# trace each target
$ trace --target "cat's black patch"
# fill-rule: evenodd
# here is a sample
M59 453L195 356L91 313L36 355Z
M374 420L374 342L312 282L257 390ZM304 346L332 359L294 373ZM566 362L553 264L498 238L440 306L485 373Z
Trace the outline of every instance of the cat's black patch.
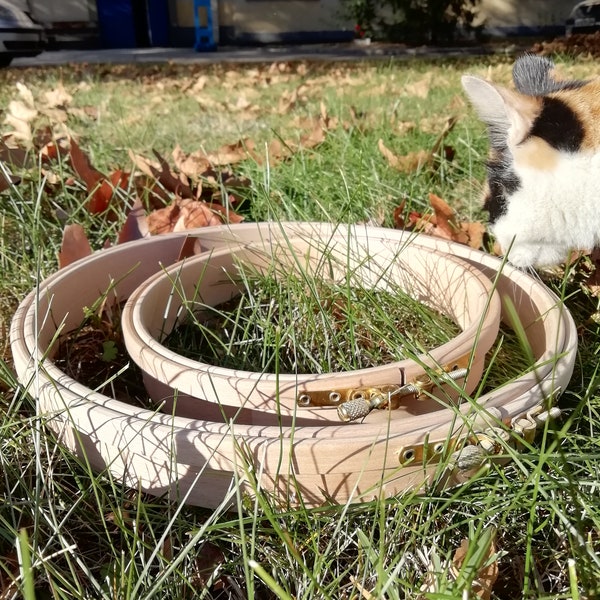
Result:
M507 198L516 192L521 187L521 183L517 175L506 163L501 152L497 158L488 162L487 167L489 192L484 200L483 209L489 212L489 220L490 224L495 223L507 210Z
M535 120L528 136L539 136L555 149L571 152L575 152L579 150L584 139L585 134L583 125L573 110L564 102L558 98L546 97L543 101L541 112Z

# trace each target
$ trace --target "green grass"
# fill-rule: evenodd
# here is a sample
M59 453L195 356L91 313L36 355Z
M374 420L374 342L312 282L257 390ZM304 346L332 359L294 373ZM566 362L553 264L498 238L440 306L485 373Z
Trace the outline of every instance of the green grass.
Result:
M257 372L271 372L277 364L277 373L294 374L329 373L362 369L403 360L447 342L460 332L459 328L447 317L413 299L409 294L382 274L385 288L364 289L348 271L344 280L332 280L328 275L329 270L335 268L336 258L325 260L314 269L302 268L294 274L273 256L264 270L240 261L230 279L235 289L230 300L214 307L205 304L200 294L183 299L183 310L178 321L162 342L168 348L192 359L226 368Z
M3 358L0 368L0 597L51 598L367 598L417 598L422 585L438 590L425 598L460 598L485 561L492 536L499 573L491 598L593 598L600 590L600 442L600 397L597 392L599 332L597 299L586 292L577 278L548 281L571 309L580 328L580 350L573 380L560 401L564 418L548 425L529 449L511 450L512 463L492 466L487 473L461 487L442 492L409 492L393 498L356 505L282 511L266 496L236 498L238 513L175 505L128 488L105 472L97 474L57 443L35 401L13 378L6 331L17 304L40 280L55 271L64 222L83 223L95 249L114 239L121 220L86 214L86 192L63 160L45 166L34 160L30 169L15 169L23 182L0 195L0 308ZM200 148L211 150L249 136L259 145L277 138L298 139L298 118L319 116L322 102L330 116L340 119L320 147L302 150L280 164L241 163L233 170L252 179L241 210L249 220L298 219L392 224L393 209L405 199L408 209L424 210L429 191L446 199L465 220L482 218L478 200L486 151L485 132L461 98L459 78L465 70L508 81L511 64L503 58L458 61L222 67L173 66L83 67L37 70L8 70L0 73L0 107L17 97L16 81L26 84L38 103L61 82L73 97L66 124L99 169L131 168L128 150L150 156L153 148L169 158L176 143L189 153ZM377 148L379 138L398 155L429 147L450 113L459 119L446 141L456 152L453 161L443 160L438 169L405 174L391 169ZM455 582L448 575L455 551L466 537L472 547ZM303 84L300 102L288 113L275 111L282 96ZM587 60L574 65L560 59L562 69L578 75L594 75L595 65ZM512 339L499 363L520 362L518 342ZM411 86L426 81L427 98L411 95ZM246 97L257 109L236 110L239 97ZM190 91L201 76L206 78L201 92ZM407 121L415 125L409 133L400 133ZM40 113L38 124L54 121Z

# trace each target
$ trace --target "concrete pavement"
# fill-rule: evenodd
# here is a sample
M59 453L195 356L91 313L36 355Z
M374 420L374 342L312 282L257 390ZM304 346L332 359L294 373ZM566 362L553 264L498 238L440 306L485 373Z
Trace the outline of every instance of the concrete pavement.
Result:
M427 47L409 48L402 45L377 43L363 44L350 42L343 44L319 44L287 46L233 47L222 47L213 52L199 52L186 48L151 48L66 50L46 51L36 57L15 58L10 65L14 67L32 67L53 66L67 64L107 64L156 63L204 64L286 61L291 60L312 60L335 61L370 59L406 59L418 57L437 58L514 52L515 47L508 44L459 48L441 48Z

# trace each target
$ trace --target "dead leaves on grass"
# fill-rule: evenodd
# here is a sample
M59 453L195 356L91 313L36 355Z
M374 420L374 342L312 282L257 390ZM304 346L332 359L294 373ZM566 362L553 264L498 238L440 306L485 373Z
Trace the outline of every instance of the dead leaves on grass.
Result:
M475 249L484 249L484 236L486 232L486 226L481 221L459 222L456 213L442 198L430 192L429 201L432 211L424 214L416 211L411 211L406 215L406 202L402 202L394 211L394 228L419 232L467 245Z
M495 531L492 527L482 531L476 544L467 538L463 539L460 545L455 551L452 559L447 568L447 577L456 584L452 591L460 594L465 598L477 598L481 600L490 600L499 573L498 560L498 553L495 541ZM439 577L444 575L436 571L435 561L432 560L420 592L416 597L420 600L434 596L440 592ZM448 586L442 584L445 591L449 592Z
M452 160L455 152L453 148L443 144L445 137L452 131L458 119L454 116L447 119L444 125L430 149L424 149L412 152L405 155L397 155L386 146L381 138L378 142L378 148L380 152L388 162L389 166L403 173L412 173L425 168L435 168L437 162L439 165L440 151L447 160Z
M36 99L25 85L17 84L19 98L9 106L5 123L11 130L0 143L0 160L25 168L34 166L41 159L48 191L54 186L59 190L61 182L51 168L53 161L61 159L71 165L75 178L84 185L87 195L85 207L89 213L117 220L125 211L126 219L117 236L117 243L150 235L227 223L238 223L244 219L236 211L251 183L247 178L236 175L231 169L243 161L249 160L272 167L300 151L314 149L325 141L328 133L339 127L361 129L369 118L350 106L350 121L343 121L330 115L322 101L318 115L310 117L294 116L292 122L299 133L296 138L274 138L259 146L252 138L244 138L212 150L200 149L187 153L177 145L168 158L153 150L151 157L129 152L133 170L117 169L107 174L98 170L67 127L73 96L61 85ZM485 227L480 223L459 223L450 207L433 193L430 197L433 214L402 216L403 207L398 208L394 217L396 226L420 231L481 248ZM379 139L379 149L391 167L407 174L438 167L440 156L452 157L454 152L444 141L457 121L452 116L441 124L438 118L431 127L438 127L437 135L431 147L398 156ZM320 89L318 77L309 79L282 93L276 111L287 115L306 103L311 95ZM90 252L89 243L79 228L65 229L60 258L61 267ZM245 72L262 85L270 85L297 75L288 63L276 63L267 69L255 69ZM432 78L425 77L403 91L405 95L424 97L428 94ZM243 89L234 102L236 110L248 110L255 94ZM225 75L224 88L239 91L241 84L237 70ZM188 86L187 92L201 95L207 84L206 76L200 76ZM19 181L5 169L6 177L0 179L0 191Z

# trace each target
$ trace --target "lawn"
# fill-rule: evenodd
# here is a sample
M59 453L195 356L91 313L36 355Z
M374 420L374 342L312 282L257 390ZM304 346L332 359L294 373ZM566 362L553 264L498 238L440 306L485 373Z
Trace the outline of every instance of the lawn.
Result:
M487 472L459 488L439 492L423 490L369 503L280 510L267 497L241 498L238 512L182 506L129 489L106 475L98 476L58 444L36 409L36 403L14 379L8 338L9 322L19 302L42 279L56 271L64 226L82 224L94 251L115 240L136 193L133 175L111 201L111 210L94 214L89 202L93 192L60 144L73 138L98 173L139 172L144 159L154 161L158 152L177 174L187 157L220 156L223 170L245 183L236 191L234 209L248 221L309 220L394 226L401 215L430 213L430 193L448 202L463 223L485 222L480 200L487 146L485 132L461 93L460 75L468 71L508 85L512 61L509 56L440 61L384 61L335 64L299 63L199 67L192 65L108 66L81 65L47 69L11 69L0 72L0 103L5 119L0 129L8 144L24 151L0 152L15 181L0 196L0 324L2 335L0 377L0 598L334 598L593 598L600 589L600 454L596 425L600 425L600 396L597 392L597 350L600 337L597 290L585 283L587 265L539 274L565 301L579 326L580 346L574 377L559 401L563 413L527 451L515 451L507 465L492 464ZM557 58L560 71L575 77L597 75L597 65L589 59ZM490 373L500 384L520 355L507 344L506 372ZM471 543L462 569L458 567L457 551ZM490 565L498 570L488 590Z

